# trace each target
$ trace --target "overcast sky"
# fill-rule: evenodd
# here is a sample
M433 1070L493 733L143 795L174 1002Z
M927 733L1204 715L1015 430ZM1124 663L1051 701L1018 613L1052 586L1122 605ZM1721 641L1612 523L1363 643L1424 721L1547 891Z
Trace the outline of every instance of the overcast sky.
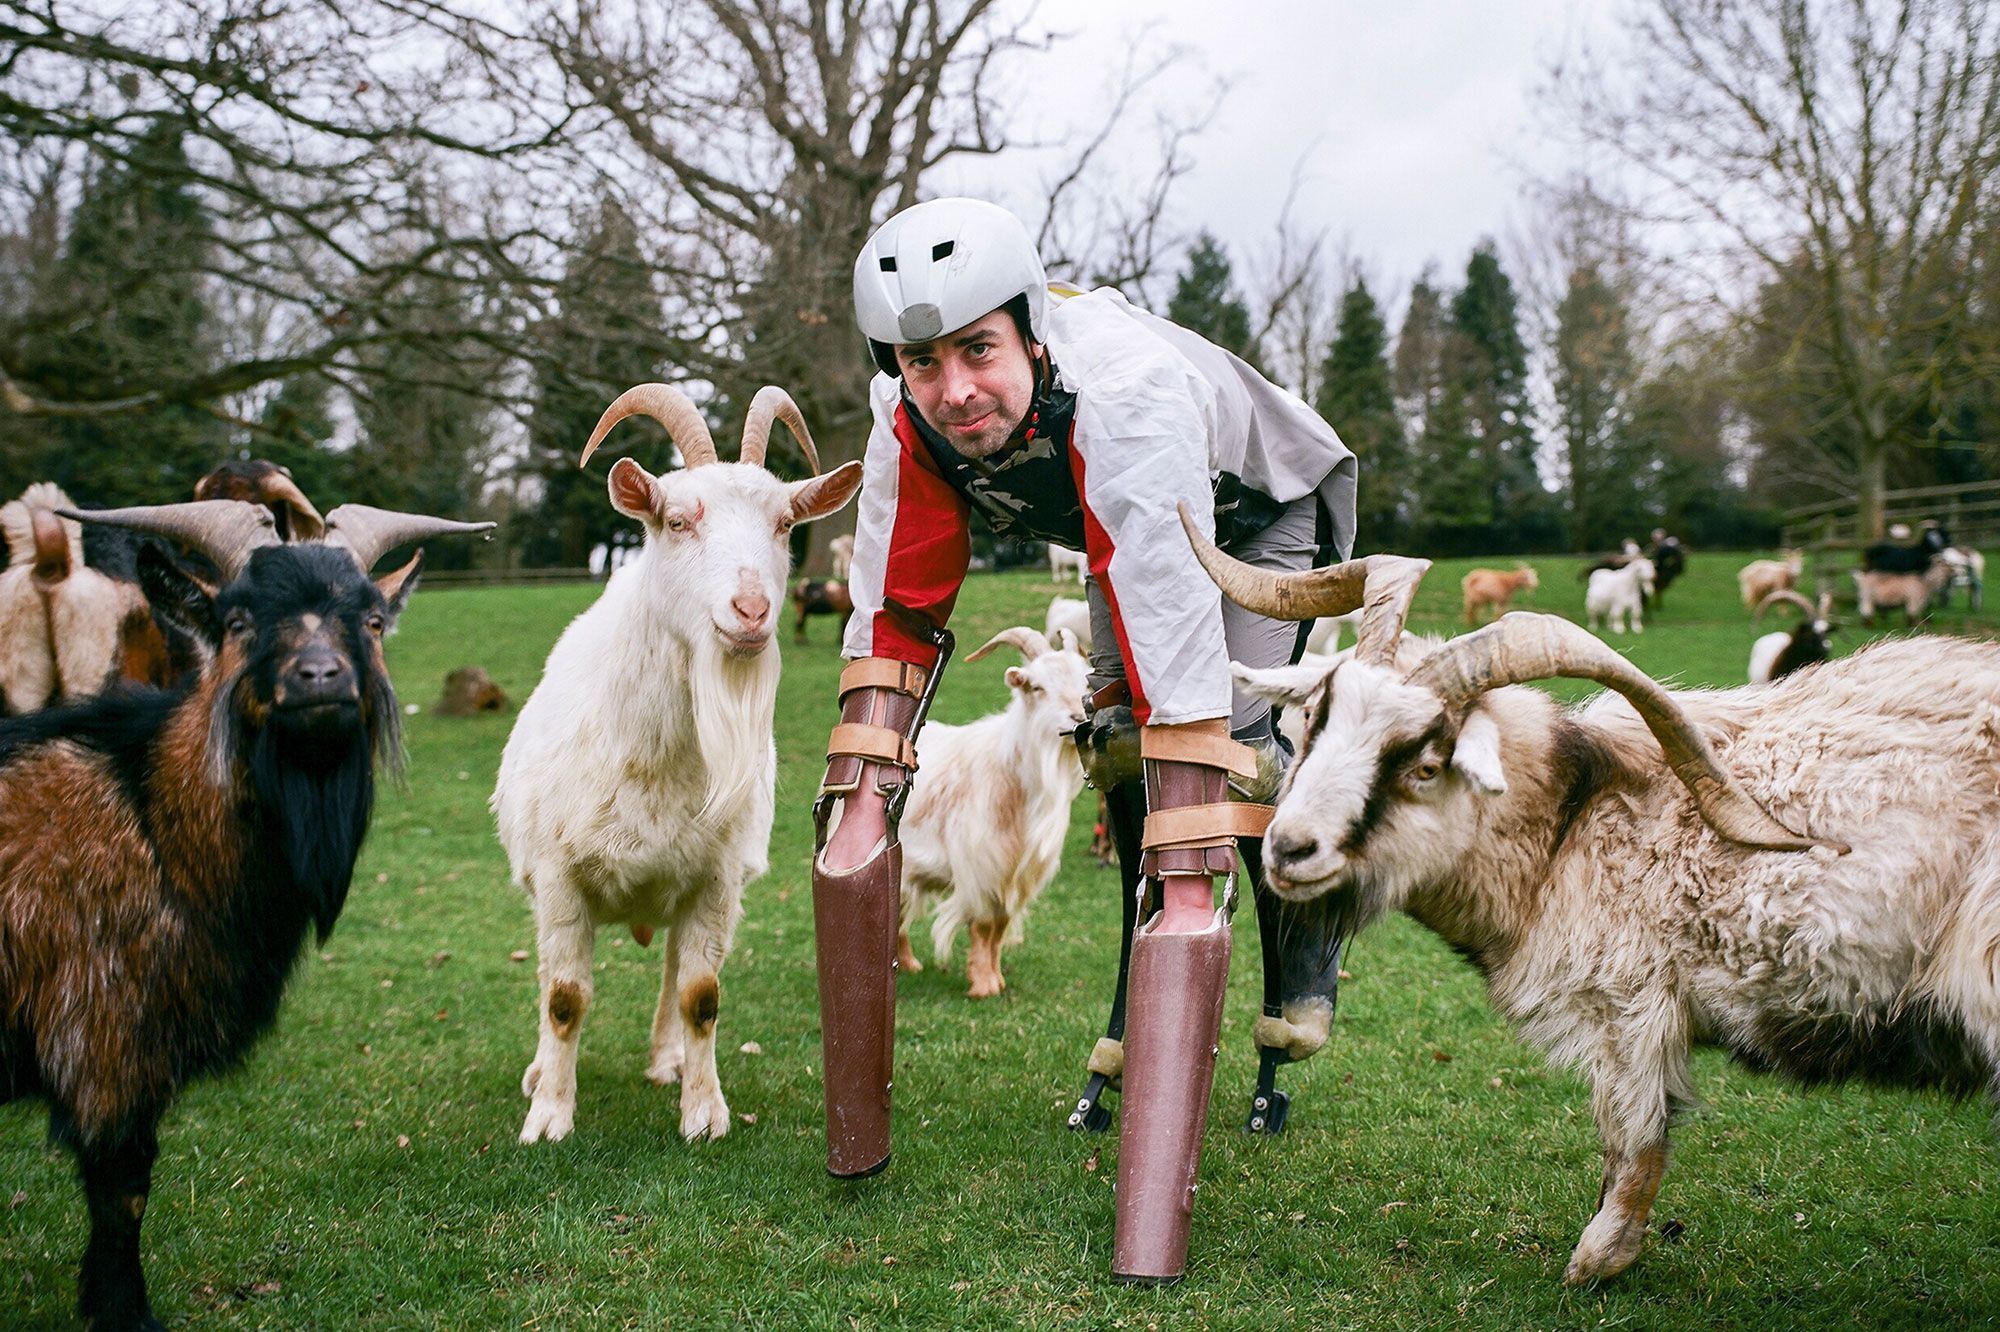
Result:
M1393 301L1429 261L1448 278L1462 272L1471 248L1484 236L1502 237L1521 216L1521 163L1559 171L1564 151L1534 126L1533 95L1551 60L1588 40L1601 45L1614 34L1615 0L1345 0L1317 3L1300 0L1095 0L1041 16L1075 35L1038 63L1031 103L1055 125L1088 126L1104 103L1104 83L1138 32L1153 45L1183 44L1199 54L1165 94L1192 103L1217 75L1232 82L1217 121L1194 145L1195 167L1174 196L1174 220L1187 231L1206 227L1239 259L1269 251L1296 164L1303 164L1295 219L1313 230L1325 225ZM1016 160L1012 175L977 166L939 186L1032 195L1035 172Z

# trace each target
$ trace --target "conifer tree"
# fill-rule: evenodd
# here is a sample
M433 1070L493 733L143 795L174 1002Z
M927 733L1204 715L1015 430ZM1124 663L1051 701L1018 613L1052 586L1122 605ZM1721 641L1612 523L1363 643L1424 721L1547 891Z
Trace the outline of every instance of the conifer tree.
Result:
M1232 267L1225 251L1212 235L1202 232L1188 254L1188 266L1178 280L1167 307L1166 317L1254 364L1258 353L1251 336L1249 311L1232 286Z
M1631 414L1635 372L1628 330L1628 308L1622 296L1596 265L1584 262L1572 270L1556 312L1551 378L1554 412L1565 470L1570 542L1575 550L1611 549L1625 536L1642 536L1652 527L1648 506L1659 478L1655 460L1640 457L1634 445Z
M130 161L100 163L89 179L72 218L69 234L41 300L68 316L31 344L21 378L29 392L62 400L113 400L205 370L217 336L203 286L203 272L215 242L213 220L185 182L190 176L180 122L163 115L135 143ZM31 480L56 480L80 502L107 505L167 502L190 498L193 484L226 454L226 430L213 416L190 404L169 403L119 415L14 422L24 446L5 451L22 475L0 477L0 490L10 497Z
M1516 295L1490 243L1481 243L1469 261L1464 284L1451 301L1445 373L1463 392L1468 433L1484 483L1492 524L1485 545L1494 552L1545 542L1554 536L1550 502L1538 479L1527 389L1527 357L1520 331Z
M1387 354L1387 332L1382 313L1364 279L1357 277L1343 298L1339 324L1322 366L1315 406L1358 457L1357 550L1366 551L1399 548L1406 537L1407 517L1411 513L1409 459L1402 425L1396 413L1395 389Z

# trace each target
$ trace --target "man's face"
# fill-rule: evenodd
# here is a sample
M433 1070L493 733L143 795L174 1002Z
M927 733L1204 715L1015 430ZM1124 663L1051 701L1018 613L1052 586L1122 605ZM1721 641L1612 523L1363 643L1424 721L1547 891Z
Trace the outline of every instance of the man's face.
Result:
M930 342L898 345L894 352L910 397L926 421L943 435L952 448L966 457L985 458L999 451L1020 430L1034 396L1032 351L1004 307Z

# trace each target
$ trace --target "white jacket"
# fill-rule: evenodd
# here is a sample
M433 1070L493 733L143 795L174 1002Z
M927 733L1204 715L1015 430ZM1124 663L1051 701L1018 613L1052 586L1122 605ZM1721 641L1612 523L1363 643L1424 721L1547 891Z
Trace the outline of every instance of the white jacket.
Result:
M1175 506L1186 500L1212 536L1216 487L1225 475L1280 506L1318 491L1331 519L1332 545L1344 559L1354 540L1355 458L1317 413L1228 352L1103 288L1051 302L1048 346L1060 387L1077 395L1068 445L1070 469L1082 507L1084 547L1111 611L1140 723L1173 724L1230 715L1231 685L1217 588L1199 565L1180 527ZM873 425L866 452L850 586L855 609L843 649L848 657L883 656L930 666L936 653L881 612L885 595L945 623L969 562L968 504L946 479L903 403L899 380L879 374L871 386Z

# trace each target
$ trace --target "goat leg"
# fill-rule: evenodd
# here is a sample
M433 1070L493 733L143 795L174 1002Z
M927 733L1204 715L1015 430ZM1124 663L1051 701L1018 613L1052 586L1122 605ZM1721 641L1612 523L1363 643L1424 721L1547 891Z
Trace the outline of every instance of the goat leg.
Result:
M90 1217L90 1233L79 1276L79 1313L89 1332L165 1332L150 1310L140 1255L140 1232L158 1147L154 1130L149 1124L116 1141L78 1146L79 1165Z
M1607 1145L1599 1210L1582 1235L1565 1274L1565 1282L1574 1286L1609 1279L1624 1271L1639 1256L1654 1201L1663 1177L1667 1153L1666 1141L1662 1140L1629 1155Z

